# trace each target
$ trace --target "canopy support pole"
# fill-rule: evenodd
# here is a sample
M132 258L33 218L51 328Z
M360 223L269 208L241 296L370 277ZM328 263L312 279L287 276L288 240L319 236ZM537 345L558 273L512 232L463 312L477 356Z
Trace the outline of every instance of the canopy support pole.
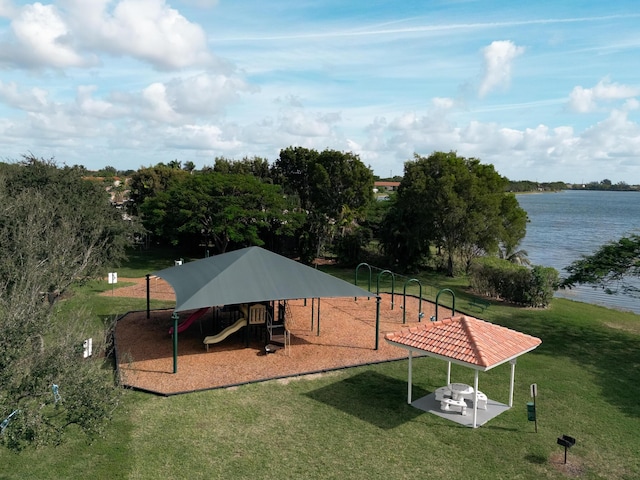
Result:
M510 385L509 402L509 407L513 406L514 385L515 373L515 369L517 360L516 359L512 359L511 361L510 359L511 369Z
M378 295L376 298L376 326L375 331L376 329L375 336L376 334L375 341L375 350L378 350L379 346L379 340L380 318L380 311L381 297Z
M317 317L317 336L320 336L320 298L318 298L318 302Z
M150 317L150 274L146 274L146 318L149 319Z
M173 373L176 374L178 367L177 361L178 339L178 324L179 316L175 311L172 315L173 323Z
M408 396L407 403L410 405L412 402L412 362L413 354L412 350L409 350L408 361Z
M312 298L311 311L311 324L310 329L312 332L314 328L314 324L315 306L315 298ZM305 307L306 305L306 298L305 300Z

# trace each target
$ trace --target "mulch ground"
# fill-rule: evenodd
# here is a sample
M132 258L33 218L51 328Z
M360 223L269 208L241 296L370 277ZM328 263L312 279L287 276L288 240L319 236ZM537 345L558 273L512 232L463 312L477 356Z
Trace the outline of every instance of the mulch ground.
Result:
M337 298L289 301L287 324L291 334L290 347L265 354L266 335L263 327L244 328L219 343L210 345L208 352L203 343L204 336L215 334L219 328L212 309L178 336L177 373L173 373L173 341L168 332L173 323L171 319L172 310L152 310L148 319L146 312L130 312L119 319L115 329L116 359L123 384L129 387L165 395L230 386L276 378L295 376L399 359L407 358L406 351L390 345L384 340L384 334L418 325L419 311L424 313L422 321L429 321L430 316L435 315L435 305L410 296L394 295L393 303L391 294L383 294L380 306L380 331L377 351L375 347L376 299ZM173 289L161 279L152 278L150 284L150 296L155 299L173 299ZM146 296L146 285L143 278L133 286L116 289L104 294L139 298ZM439 317L444 318L451 315L451 310L440 306ZM320 302L320 328L318 336L317 302ZM188 317L189 312L181 312L181 322Z

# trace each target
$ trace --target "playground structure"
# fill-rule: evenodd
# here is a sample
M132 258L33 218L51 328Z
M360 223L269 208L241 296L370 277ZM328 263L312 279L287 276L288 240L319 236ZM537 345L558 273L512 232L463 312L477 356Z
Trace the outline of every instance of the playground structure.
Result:
M267 338L268 342L283 346L287 349L289 345L290 334L286 324L286 317L287 313L286 302L280 302L278 306L278 318L274 320L274 306L261 303L251 305L247 304L225 307L207 307L199 309L190 314L187 319L177 325L177 328L173 327L169 328L169 335L173 335L174 329L178 333L183 333L197 321L201 319L212 308L214 330L218 330L216 334L204 336L203 343L208 353L209 346L223 341L233 334L246 327L259 336ZM248 345L248 332L245 332L245 340ZM202 333L202 323L199 329Z

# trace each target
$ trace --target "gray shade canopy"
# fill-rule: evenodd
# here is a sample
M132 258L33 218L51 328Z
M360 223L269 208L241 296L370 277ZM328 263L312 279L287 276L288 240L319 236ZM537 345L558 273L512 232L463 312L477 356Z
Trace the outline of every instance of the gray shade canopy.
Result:
M376 297L377 295L350 283L300 263L259 247L250 247L164 269L153 274L167 281L173 288L176 295L176 312L217 306L256 302L311 298L364 297Z

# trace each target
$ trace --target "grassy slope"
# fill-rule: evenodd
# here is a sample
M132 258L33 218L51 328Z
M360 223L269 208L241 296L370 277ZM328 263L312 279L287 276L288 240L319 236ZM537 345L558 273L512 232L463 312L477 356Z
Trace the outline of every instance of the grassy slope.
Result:
M130 392L102 438L89 445L83 435L73 436L62 446L17 454L0 450L0 479L51 478L272 478L444 478L482 478L501 479L566 478L557 462L563 459L555 437L565 433L577 438L577 444L569 453L570 466L581 478L640 479L640 355L639 316L556 298L547 310L529 310L494 304L479 316L544 339L541 347L517 360L514 408L476 430L466 429L406 405L406 361L346 370L314 378L250 385L244 387L165 398ZM99 290L110 288L105 282L82 287L64 308L90 304L96 325L115 313L145 307L140 301L94 296ZM423 357L414 364L414 398L445 383L446 363ZM493 399L508 401L509 366L502 366L480 376L481 388ZM423 294L432 297L442 287L458 289L456 309L468 308L463 281L432 277L424 281ZM533 424L525 420L530 382L538 383L539 434L534 433ZM473 371L453 365L454 380L472 383ZM158 268L142 261L126 276L141 276ZM342 273L353 282L353 270ZM396 281L396 292L402 292L402 282ZM450 304L450 296L440 302Z

